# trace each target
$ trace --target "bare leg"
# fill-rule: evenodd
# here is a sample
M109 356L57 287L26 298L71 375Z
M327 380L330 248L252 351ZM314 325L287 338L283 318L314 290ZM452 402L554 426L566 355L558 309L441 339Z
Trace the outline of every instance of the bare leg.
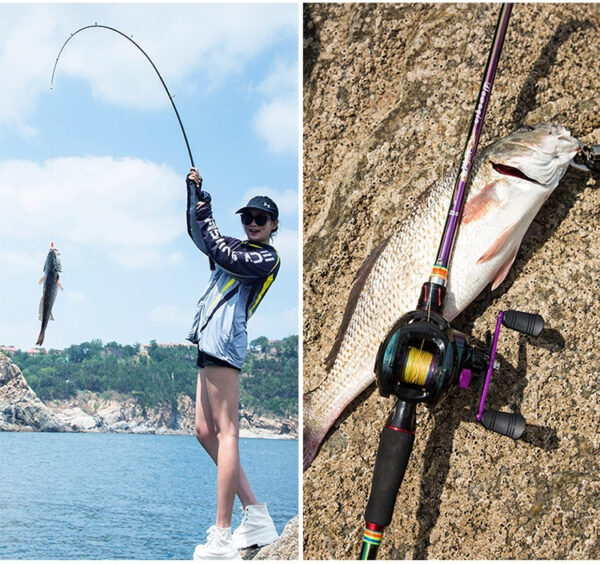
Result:
M203 372L206 369L200 369L198 377L196 396L196 407L195 428L196 436L199 442L215 463L217 463L219 449L216 430L208 398L206 378ZM256 505L258 502L252 490L246 475L240 463L239 484L238 482L237 494L244 508L248 505Z
M210 366L203 370L205 378L207 394L215 428L218 443L217 462L217 509L216 526L220 528L230 527L234 500L238 485L240 469L238 444L239 436L238 411L239 399L238 383L239 371L231 368Z

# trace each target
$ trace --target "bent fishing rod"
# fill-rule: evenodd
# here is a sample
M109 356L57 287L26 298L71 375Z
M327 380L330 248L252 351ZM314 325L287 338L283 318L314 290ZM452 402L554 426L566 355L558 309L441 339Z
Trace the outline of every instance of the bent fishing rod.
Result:
M385 397L396 395L396 402L381 433L373 475L371 491L365 513L365 523L360 560L375 560L386 527L391 523L395 503L413 447L416 424L416 405L423 402L430 408L435 408L455 385L464 390L473 382L480 383L485 376L476 419L486 428L515 439L521 436L525 428L523 415L484 409L492 372L496 365L495 357L501 325L537 337L543 329L544 322L541 316L518 311L499 311L493 338L488 330L485 348L477 348L471 345L466 335L454 329L443 316L449 265L466 198L467 189L500 56L513 4L502 5L459 170L437 255L430 277L423 285L416 310L408 313L398 320L379 347L375 367L376 380L379 393Z
M184 139L192 169L195 168L194 160L182 120L176 106L173 98L162 76L153 61L140 45L130 36L113 27L94 23L94 25L85 26L72 33L65 41L61 47L55 61L52 73L50 88L53 89L55 76L58 64L62 53L66 46L73 37L79 33L88 29L105 29L114 32L128 40L131 43L142 53L151 65L159 79L168 97L177 119ZM203 201L208 201L207 193L202 190L202 178L200 175L199 186L197 186L192 182L195 189L198 200ZM213 260L209 257L210 270L214 270L215 266Z
M195 168L194 161L186 133L181 119L173 98L169 90L158 69L149 56L140 45L129 36L115 28L108 26L95 23L94 25L85 26L72 33L63 44L58 54L53 68L50 87L53 89L55 75L58 63L62 53L66 46L73 37L84 30L91 29L104 29L112 31L123 37L133 44L145 57L152 66L158 77L167 95L175 113L185 142L192 168Z

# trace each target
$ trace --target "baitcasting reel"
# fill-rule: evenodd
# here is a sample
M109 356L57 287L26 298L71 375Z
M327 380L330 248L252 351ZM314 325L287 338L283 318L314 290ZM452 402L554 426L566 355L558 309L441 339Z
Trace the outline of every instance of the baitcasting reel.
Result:
M413 445L416 423L416 404L423 402L429 407L435 408L455 385L466 390L473 381L483 385L476 420L486 428L515 439L520 438L526 428L523 415L484 409L490 381L495 364L496 349L501 325L537 338L541 332L545 323L540 315L516 311L501 311L498 315L494 334L487 333L487 344L484 349L471 346L466 335L454 329L441 315L444 287L430 281L424 284L417 310L404 315L392 328L379 348L375 368L377 386L381 395L388 397L393 393L398 399L382 431L374 471L371 493L365 513L366 522L361 559L374 559L385 528L390 524L397 495L404 476Z
M486 375L477 420L487 428L516 439L520 438L525 426L523 416L483 410L491 376L494 367L497 343L501 325L534 337L539 336L545 324L540 315L516 311L499 312L493 338L488 331L486 348L482 349L471 346L466 335L452 328L430 301L432 285L435 293L438 285L429 282L424 285L418 309L403 316L392 328L379 348L375 368L376 379L379 392L384 398L394 394L401 401L414 404L424 401L431 409L438 405L454 385L466 390L475 377L480 384L480 378Z

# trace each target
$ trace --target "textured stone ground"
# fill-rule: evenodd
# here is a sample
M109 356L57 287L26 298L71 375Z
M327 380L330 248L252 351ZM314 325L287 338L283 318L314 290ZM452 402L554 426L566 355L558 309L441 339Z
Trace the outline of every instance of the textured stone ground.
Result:
M498 309L535 309L543 315L548 329L538 341L505 333L499 345L502 366L489 391L494 408L521 411L529 423L524 440L516 442L492 433L473 423L478 397L475 392L453 393L436 413L419 406L415 447L379 557L401 559L484 559L597 558L600 553L600 368L598 298L600 294L600 190L600 178L570 170L535 219L506 281L493 293L486 291L453 325L480 337L492 326ZM393 233L416 197L461 155L497 16L498 5L318 4L305 8L304 118L304 386L307 391L323 380L325 359L337 331L356 269L371 249ZM512 132L523 123L558 121L583 141L600 143L600 36L591 17L600 18L599 5L517 4L513 12L484 128L482 144ZM370 388L344 412L304 477L304 558L356 558L360 549L363 520L379 431L392 404Z
M299 560L298 544L299 540L299 520L297 515L287 523L279 538L276 542L261 548L245 549L241 551L242 560Z

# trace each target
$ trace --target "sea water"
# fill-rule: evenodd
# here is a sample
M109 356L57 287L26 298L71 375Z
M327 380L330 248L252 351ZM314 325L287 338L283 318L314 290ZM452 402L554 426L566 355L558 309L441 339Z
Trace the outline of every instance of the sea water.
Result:
M193 437L96 433L0 433L0 559L191 559L195 545L205 542L205 530L214 523L216 511L216 468ZM279 533L289 519L298 514L298 443L294 440L240 439L241 460L258 500L266 501ZM237 526L242 518L237 498L232 526Z

